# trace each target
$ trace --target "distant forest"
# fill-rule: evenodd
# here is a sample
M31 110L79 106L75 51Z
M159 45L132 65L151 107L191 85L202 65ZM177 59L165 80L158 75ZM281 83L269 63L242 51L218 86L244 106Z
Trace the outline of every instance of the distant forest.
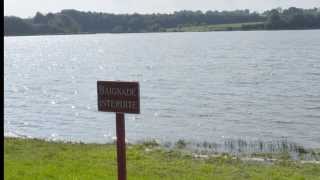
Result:
M291 29L316 29L320 28L320 8L306 9L292 7L287 9L275 9L263 12L264 13L251 12L248 10L222 11L188 11L186 10L175 12L171 14L118 14L91 12L84 12L70 9L62 11L58 13L53 13L43 14L39 12L32 18L23 19L15 16L4 16L4 36L17 35L34 35L57 34L99 33L127 33L150 32L165 32L169 29L176 28L176 31L179 31L179 27L217 25L222 24L244 23L239 30L253 30L264 29L268 30ZM225 30L233 30L231 27ZM250 22L260 22L251 24Z

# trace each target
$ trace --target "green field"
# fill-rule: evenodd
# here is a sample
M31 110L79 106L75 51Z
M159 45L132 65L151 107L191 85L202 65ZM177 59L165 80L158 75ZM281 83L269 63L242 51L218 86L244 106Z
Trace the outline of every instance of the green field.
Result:
M207 25L189 26L185 26L174 28L169 28L165 30L168 32L198 32L217 31L223 31L238 30L242 30L243 25L260 25L264 23L265 22L251 22L249 23L241 23L225 24Z
M235 180L246 180L250 179L265 180L320 180L320 164L304 164L286 159L279 160L273 163L251 162L245 162L227 155L214 156L207 159L193 157L190 152L182 150L169 150L152 143L146 143L135 145L128 145L127 150L127 166L128 180ZM114 144L93 144L73 143L47 142L42 140L30 139L4 138L4 171L6 180L48 180L52 179L69 180L104 180L108 179L112 180L116 180L116 156Z

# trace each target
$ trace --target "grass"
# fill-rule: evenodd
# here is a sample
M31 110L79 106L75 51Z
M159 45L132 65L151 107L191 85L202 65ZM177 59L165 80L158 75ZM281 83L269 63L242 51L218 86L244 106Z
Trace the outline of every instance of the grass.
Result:
M216 156L205 159L194 158L190 153L179 150L169 150L159 146L155 142L127 146L127 166L128 180L233 180L246 180L250 179L263 180L320 180L320 165L314 164L303 164L285 159L271 164L252 162L245 162L227 155ZM35 139L4 138L4 171L6 180L48 180L52 179L67 180L115 180L117 176L117 169L115 148L115 144L94 144L51 142Z
M247 23L239 23L225 24L207 25L189 26L185 26L174 28L169 28L165 30L168 32L200 32L215 31L219 31L238 30L242 30L242 26L245 25L256 25L263 24L263 22L251 22Z

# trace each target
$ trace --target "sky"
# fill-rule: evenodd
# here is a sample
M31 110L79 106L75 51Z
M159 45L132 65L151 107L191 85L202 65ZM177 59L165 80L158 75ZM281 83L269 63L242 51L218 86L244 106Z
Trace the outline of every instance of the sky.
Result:
M84 11L104 12L120 14L121 13L162 13L170 13L181 10L200 10L204 11L211 10L224 10L247 9L259 12L279 7L284 8L292 7L307 8L320 7L320 0L4 0L4 16L12 15L26 18L27 17L33 17L37 11L45 14L49 12L59 12L63 9L74 9Z

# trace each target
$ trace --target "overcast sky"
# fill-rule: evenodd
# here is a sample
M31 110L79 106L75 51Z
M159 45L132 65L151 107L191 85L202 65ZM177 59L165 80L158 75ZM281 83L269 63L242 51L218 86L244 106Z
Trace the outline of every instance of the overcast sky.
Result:
M113 13L132 13L136 12L141 13L169 13L180 10L200 10L204 11L209 10L224 10L245 9L249 9L253 11L258 11L260 12L269 9L280 7L285 8L293 6L303 8L307 8L320 7L320 0L4 0L4 15L13 15L21 17L33 17L37 11L44 13L53 12L58 12L64 9L74 9L86 11L106 12Z

